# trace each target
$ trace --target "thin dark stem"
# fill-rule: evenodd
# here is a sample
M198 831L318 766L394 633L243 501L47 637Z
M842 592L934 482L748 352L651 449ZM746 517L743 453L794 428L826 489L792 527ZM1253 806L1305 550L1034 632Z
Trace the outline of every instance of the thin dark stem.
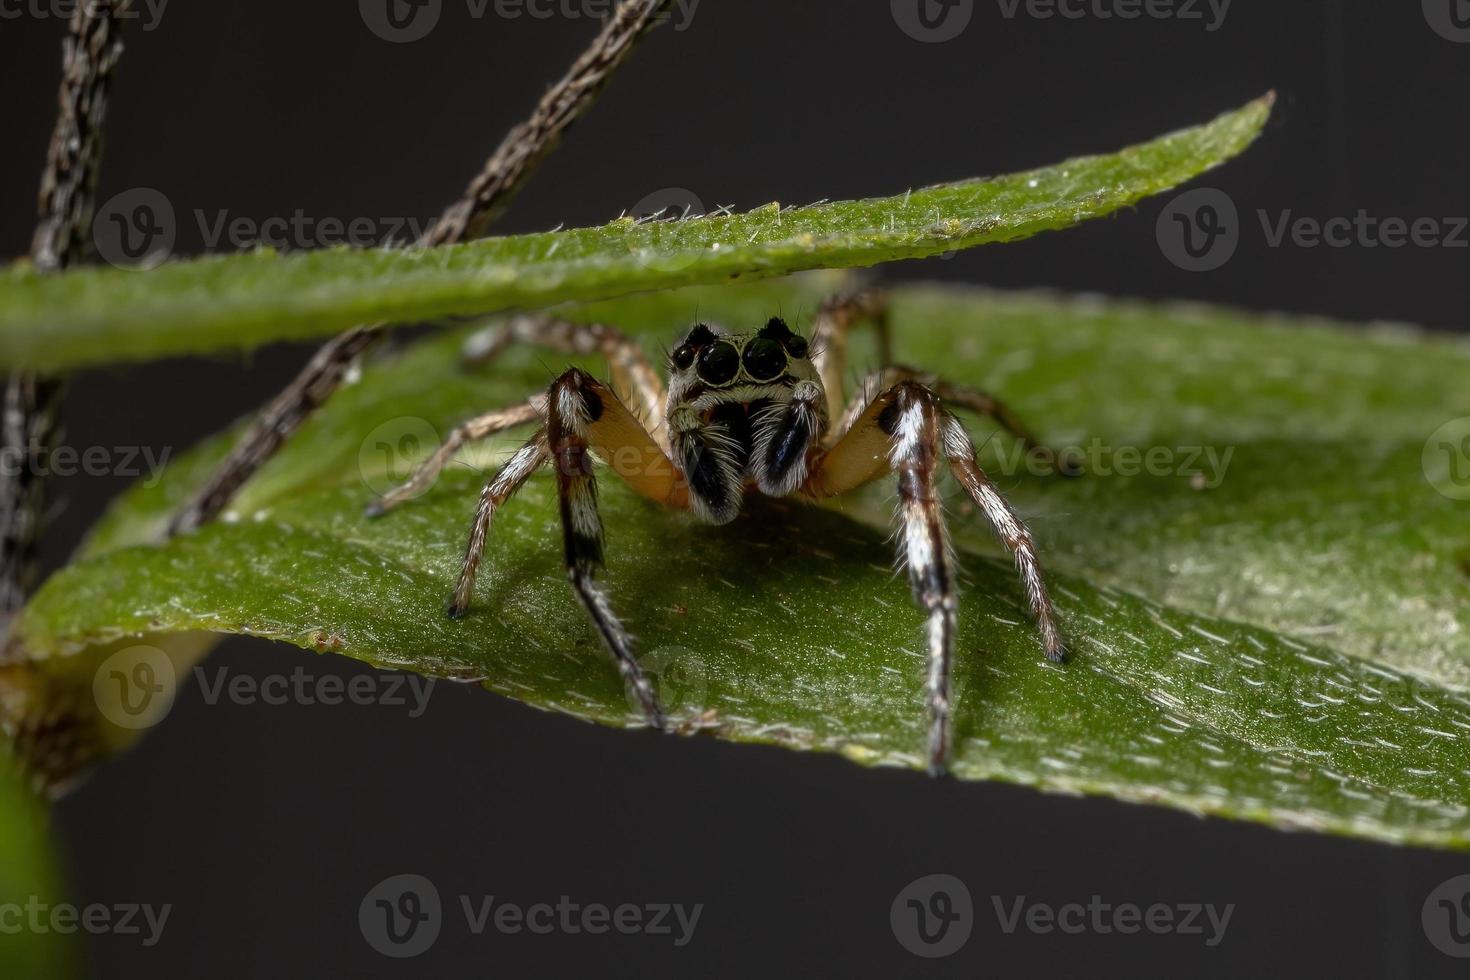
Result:
M58 94L59 108L43 174L38 201L39 222L32 243L31 258L39 272L56 272L85 257L102 148L102 129L112 72L122 53L121 20L132 0L77 4L63 48L63 75ZM36 551L45 503L42 460L57 438L57 416L63 394L62 380L16 371L8 379L0 412L0 441L5 459L17 461L11 473L0 475L0 621L8 638L10 620L23 605L36 576Z
M426 247L457 243L479 237L556 146L567 129L590 108L613 74L624 63L642 37L670 7L673 0L622 0L595 40L556 84L543 96L528 119L512 128L462 195L419 240L418 245ZM169 534L192 530L215 519L242 486L272 456L292 433L338 388L349 369L375 341L386 324L379 323L352 328L321 347L301 373L262 412L223 463L170 524Z

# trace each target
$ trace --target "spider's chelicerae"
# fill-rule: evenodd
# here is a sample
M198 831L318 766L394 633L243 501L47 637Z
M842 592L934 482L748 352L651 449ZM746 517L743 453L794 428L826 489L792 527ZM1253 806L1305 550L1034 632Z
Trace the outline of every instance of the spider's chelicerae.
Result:
M897 474L899 558L906 566L914 597L927 616L927 703L930 715L928 756L931 772L944 772L951 752L951 680L957 605L955 569L936 480L944 463L1012 552L1048 658L1061 660L1063 645L1031 535L978 465L974 443L952 408L992 417L1030 449L1055 461L1000 402L984 393L890 362L886 302L881 292L867 291L833 299L821 307L809 342L776 317L754 332L737 334L713 325L695 324L670 352L668 391L636 343L607 324L577 324L542 316L520 316L476 337L467 356L483 363L512 342L524 342L570 354L603 354L611 369L612 388L576 367L558 376L544 396L464 422L405 484L371 506L377 515L423 491L464 444L519 425L540 422L538 430L485 486L474 518L460 576L447 611L454 617L467 611L493 516L533 473L550 462L556 473L567 571L573 588L621 672L630 697L653 728L666 729L666 716L639 665L633 645L595 574L604 557L592 453L642 496L716 525L734 520L747 493L820 499L839 495L886 474ZM846 403L843 394L848 332L862 319L877 326L883 364Z

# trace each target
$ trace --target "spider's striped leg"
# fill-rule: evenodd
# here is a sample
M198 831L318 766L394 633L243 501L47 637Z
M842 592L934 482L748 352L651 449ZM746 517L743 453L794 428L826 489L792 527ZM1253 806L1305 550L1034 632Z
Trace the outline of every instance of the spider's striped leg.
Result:
M905 565L914 598L926 614L927 677L926 700L929 711L928 763L931 774L941 774L947 769L951 747L951 675L956 628L957 604L953 558L937 485L940 464L943 414L935 395L917 382L903 381L883 392L872 402L843 439L819 460L805 490L814 497L841 494L889 470L897 475L899 496L898 517L899 560Z
M936 393L946 406L965 410L994 420L1005 431L1017 440L1031 457L1065 476L1078 476L1081 471L1079 462L1070 456L1059 453L1040 442L1014 411L998 399L977 388L953 383L905 365L891 365L869 374L840 414L838 423L831 431L828 443L834 443L848 431L871 402L875 394L903 381L917 381Z
M545 397L540 394L521 405L494 411L467 421L456 427L432 455L419 466L405 483L393 489L368 505L366 512L368 517L378 517L400 504L419 495L430 486L456 453L467 443L488 438L503 431L538 420L544 415Z
M688 485L649 433L608 387L574 367L554 381L548 395L548 440L556 472L566 568L571 586L619 669L631 701L638 705L651 728L666 729L666 716L636 658L631 640L595 575L603 564L603 534L591 454L594 450L610 463L610 468L643 496L681 509L690 506Z
M962 425L944 409L936 393L916 381L906 380L893 385L868 402L838 443L820 457L802 492L819 498L844 493L890 471L898 474L900 556L905 562L914 596L927 614L928 705L930 710L929 766L932 773L945 771L951 751L950 713L952 665L957 606L954 565L936 483L940 460L947 455L952 470L1014 553L1049 658L1060 659L1063 647L1030 533L984 475L976 461L974 447Z
M460 575L447 610L451 618L459 618L466 612L469 606L479 565L481 561L494 513L550 458L546 427L542 426L532 437L501 469L483 489L475 514Z
M608 363L615 391L629 400L649 431L662 438L666 395L661 378L639 345L620 330L602 323L577 323L543 315L518 315L473 334L465 344L463 353L466 364L482 365L492 360L512 343L522 343L570 355L601 355Z
M954 476L986 517L1005 546L1012 554L1040 632L1046 657L1055 662L1061 662L1065 656L1064 646L1031 533L978 465L974 444L962 423L946 411L943 415L943 448Z
M813 364L827 394L829 418L837 419L842 413L846 383L848 340L853 326L864 320L871 322L877 331L880 365L892 362L891 335L889 327L889 304L887 292L879 289L868 289L836 295L826 301L816 313L811 341Z

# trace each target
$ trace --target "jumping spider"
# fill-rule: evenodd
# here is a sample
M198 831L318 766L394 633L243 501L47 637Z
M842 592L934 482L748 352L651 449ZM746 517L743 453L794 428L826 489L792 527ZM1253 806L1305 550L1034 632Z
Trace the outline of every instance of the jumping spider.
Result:
M1063 645L1031 535L980 468L971 438L951 407L991 417L1032 451L1055 462L1005 406L988 395L890 362L885 296L871 291L835 298L820 307L810 342L775 317L755 333L733 334L713 325L695 324L670 352L668 392L637 344L610 325L576 324L544 316L518 316L477 337L466 354L473 361L486 362L511 342L523 342L569 354L601 354L610 365L613 388L572 367L527 403L474 418L457 428L408 481L369 507L376 516L422 492L464 444L522 424L540 422L538 430L483 489L448 612L454 618L466 613L494 513L543 465L554 462L569 580L650 727L667 729L666 717L635 656L632 643L595 575L604 558L592 452L642 496L718 525L735 519L747 493L820 499L842 494L890 472L897 474L899 558L906 566L914 597L927 615L929 771L944 773L951 753L950 685L957 607L954 562L936 483L942 460L1012 552L1048 658L1061 661ZM865 318L877 327L883 364L844 406L843 395L847 342L852 325ZM614 389L628 394L632 410Z

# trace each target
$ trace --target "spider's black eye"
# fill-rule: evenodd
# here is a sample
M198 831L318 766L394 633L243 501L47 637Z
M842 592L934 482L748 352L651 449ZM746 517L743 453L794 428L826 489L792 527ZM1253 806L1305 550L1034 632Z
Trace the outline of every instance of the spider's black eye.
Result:
M753 379L759 381L768 381L779 377L785 370L787 362L785 351L777 340L761 337L751 342L745 349L743 356L743 364L748 375Z
M680 370L687 370L693 363L695 355L695 350L691 347L687 345L677 348L672 354L672 360L676 368Z
M729 384L736 377L740 364L740 355L735 346L726 341L719 341L702 350L698 359L698 376L706 383L717 387Z
M809 351L809 346L807 340L799 336L794 335L786 340L785 344L787 352L793 357L800 359L806 357Z

